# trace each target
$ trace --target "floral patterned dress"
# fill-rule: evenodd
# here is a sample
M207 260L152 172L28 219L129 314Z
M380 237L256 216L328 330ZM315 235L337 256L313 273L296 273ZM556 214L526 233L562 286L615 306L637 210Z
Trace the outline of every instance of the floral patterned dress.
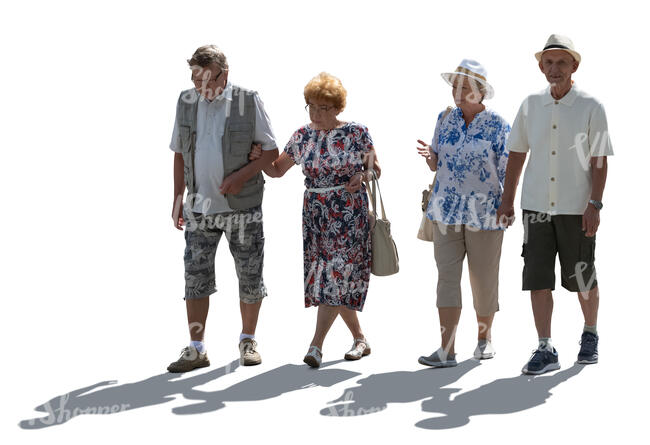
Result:
M335 306L344 306L359 311L363 309L367 292L371 268L371 237L368 219L368 200L365 185L358 192L350 193L343 188L321 192L305 190L302 210L303 230L305 307L316 306L322 303ZM365 157L374 149L372 140L365 126L352 122L332 130L314 130L308 124L295 131L284 150L296 164L300 164L305 177L306 188L324 188L346 184L353 175L362 171Z

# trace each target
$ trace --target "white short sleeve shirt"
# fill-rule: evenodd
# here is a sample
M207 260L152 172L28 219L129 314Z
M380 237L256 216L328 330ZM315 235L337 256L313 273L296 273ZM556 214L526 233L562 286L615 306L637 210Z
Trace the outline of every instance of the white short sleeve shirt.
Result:
M195 160L195 176L197 187L197 193L202 198L197 200L192 211L207 214L220 213L232 211L225 196L218 191L224 179L224 171L222 149L222 138L225 127L225 121L232 103L232 84L228 82L222 93L211 101L200 96L197 113L197 126ZM262 150L272 150L277 148L269 119L262 102L256 92L254 98L256 112L254 141L262 144ZM176 119L170 145L171 151L180 152L178 123Z
M594 156L610 156L614 155L608 131L605 112L601 103L577 88L575 82L570 91L559 100L555 100L550 93L550 87L539 93L531 95L524 100L515 119L507 145L509 152L531 152L524 175L521 199L521 208L552 214L583 214L590 198L592 181L590 159Z

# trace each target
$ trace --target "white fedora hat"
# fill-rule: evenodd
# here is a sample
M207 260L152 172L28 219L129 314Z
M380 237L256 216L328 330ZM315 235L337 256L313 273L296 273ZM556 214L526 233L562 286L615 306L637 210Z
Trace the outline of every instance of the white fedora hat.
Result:
M552 34L548 39L542 51L536 53L535 56L538 61L540 61L543 52L551 50L563 50L569 52L574 58L577 62L581 62L581 55L576 51L573 43L568 37L556 34Z
M485 87L486 93L484 99L491 99L494 95L494 89L487 81L487 71L479 62L469 59L463 59L454 72L441 73L442 78L450 85L452 85L457 76L464 76L475 80Z

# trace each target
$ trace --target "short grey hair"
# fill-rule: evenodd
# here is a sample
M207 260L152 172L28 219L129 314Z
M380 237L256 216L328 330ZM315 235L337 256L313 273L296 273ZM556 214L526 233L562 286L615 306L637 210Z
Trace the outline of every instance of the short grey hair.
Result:
M225 54L215 45L212 44L199 47L194 53L191 58L187 60L187 61L191 68L199 67L203 68L206 67L212 63L216 63L223 71L228 71L228 63Z

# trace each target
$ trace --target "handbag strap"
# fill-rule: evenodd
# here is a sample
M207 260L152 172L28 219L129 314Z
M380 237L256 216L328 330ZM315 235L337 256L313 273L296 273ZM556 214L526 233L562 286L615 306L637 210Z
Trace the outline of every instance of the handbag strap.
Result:
M379 196L382 219L386 220L385 210L381 193L378 180L376 173L373 169L368 170L372 173L372 177L371 184L368 183L367 179L363 178L366 184L368 192L370 195L373 210L376 216L377 214L377 208L376 201L377 191L379 192Z
M441 122L445 120L445 119L453 109L453 107L449 106L448 106L442 117L440 121L440 125L443 123ZM434 187L438 171L436 167L436 170L434 174L434 179L429 188L431 192L432 190L433 192L433 187Z

